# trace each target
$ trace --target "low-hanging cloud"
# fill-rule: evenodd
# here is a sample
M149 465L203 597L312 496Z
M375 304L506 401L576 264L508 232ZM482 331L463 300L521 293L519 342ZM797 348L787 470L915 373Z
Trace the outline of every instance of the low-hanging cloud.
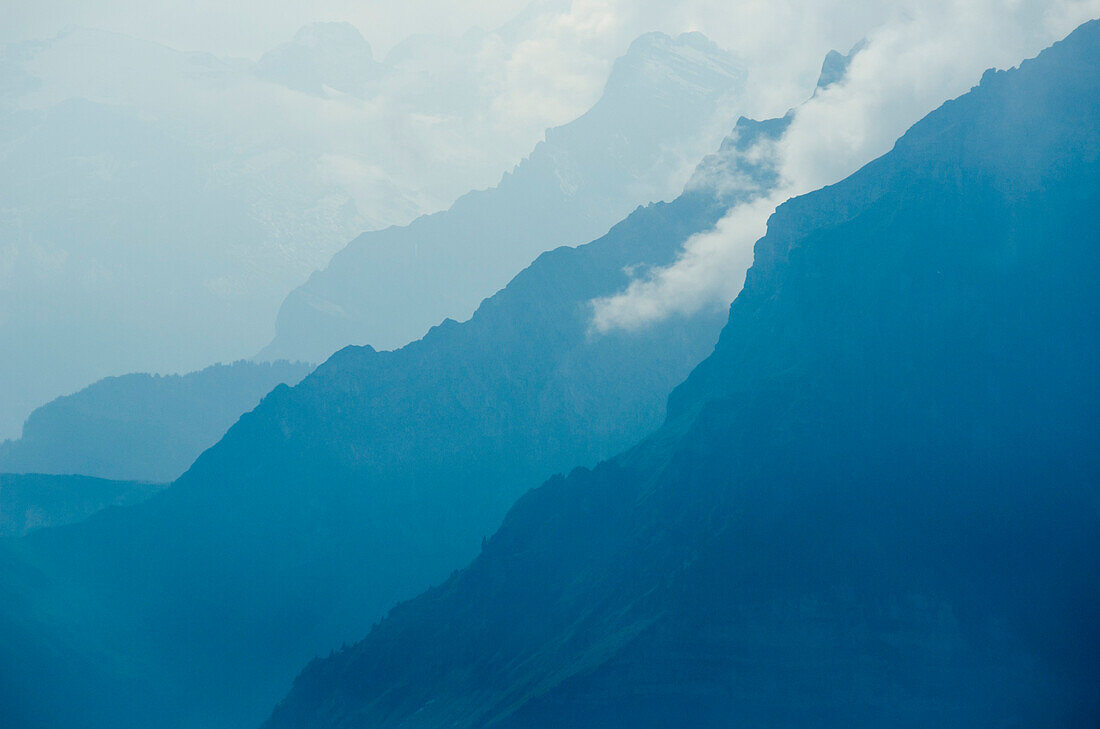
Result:
M747 268L751 265L753 244L765 233L768 216L785 200L840 180L887 151L906 129L947 99L958 96L973 86L987 67L1009 68L1071 32L1077 25L1100 14L1099 0L947 0L939 2L910 2L898 4L890 17L867 34L865 46L853 59L844 79L819 93L798 108L788 129L770 151L779 170L779 183L771 192L733 207L711 230L688 238L674 264L641 273L620 294L593 301L593 328L600 332L636 329L675 315L689 315L709 306L727 306L741 289Z

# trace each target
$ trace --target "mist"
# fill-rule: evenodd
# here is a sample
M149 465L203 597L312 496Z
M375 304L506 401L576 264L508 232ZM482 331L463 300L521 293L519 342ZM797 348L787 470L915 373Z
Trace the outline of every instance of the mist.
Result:
M1095 1L910 3L808 1L723 3L710 1L580 0L462 4L411 2L398 9L353 3L212 5L50 2L15 8L0 34L0 108L6 115L0 186L7 202L0 230L0 437L14 437L31 409L106 376L135 372L185 372L254 355L271 340L279 304L355 236L444 209L465 192L490 187L529 154L548 129L579 117L599 99L613 62L641 33L702 31L748 69L745 87L724 126L730 130L738 114L762 119L779 115L810 97L824 54L869 41L846 82L802 107L778 150L785 181L770 199L730 213L711 233L691 239L674 268L643 271L622 295L595 302L595 329L632 328L672 313L728 304L736 293L769 211L788 197L836 180L884 151L920 115L967 88L985 67L1012 65L1097 11ZM679 180L670 177L668 188L649 199L673 197Z
M674 265L640 273L622 293L593 301L593 329L601 332L637 329L670 316L690 314L707 306L728 306L740 290L752 258L752 246L765 232L769 215L786 200L840 180L887 151L906 129L938 105L967 91L986 68L1011 68L1021 58L1030 57L1100 11L1099 2L987 2L899 3L887 21L869 30L861 50L855 54L844 79L820 91L795 109L792 122L778 143L771 143L758 151L779 168L781 184L766 196L735 207L710 231L690 237Z

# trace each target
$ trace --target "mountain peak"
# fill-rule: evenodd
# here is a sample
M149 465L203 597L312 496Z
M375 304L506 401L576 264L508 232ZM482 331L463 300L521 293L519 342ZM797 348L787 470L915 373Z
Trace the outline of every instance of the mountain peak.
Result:
M600 100L579 118L546 131L545 138L497 187L462 197L447 211L420 219L408 226L365 234L332 259L332 263L287 297L277 318L276 339L259 356L322 360L345 343L366 341L385 350L408 343L445 317L467 319L484 298L505 285L540 253L560 245L575 245L595 238L642 203L676 197L691 172L689 165L718 144L745 74L731 56L698 32L672 37L662 32L640 36L617 62ZM394 50L386 58L397 67L405 52Z
M699 31L685 32L674 37L658 30L639 35L630 45L625 54L616 61L616 65L624 64L636 59L653 59L666 62L670 59L695 54L697 61L709 57L715 60L720 60L732 66L737 66L731 54L726 51Z
M661 32L651 32L640 36L632 42L625 54L615 61L604 91L604 97L628 94L639 88L651 88L655 85L698 90L699 94L712 93L716 86L728 86L731 91L742 84L746 75L744 68L733 56L699 32L689 32L673 37Z
M302 27L290 42L282 44L265 54L257 64L259 74L264 78L308 94L324 95L327 89L350 94L363 95L367 83L381 75L385 66L374 60L371 47L356 27L346 22L317 22Z
M660 31L651 31L638 36L628 47L625 57L658 51L665 51L674 46L691 46L701 50L708 50L721 52L721 49L701 32L693 31L680 34L674 37Z
M370 45L355 26L347 22L314 22L301 27L295 34L292 43L312 48L325 48L337 50L353 51L371 56L372 52Z
M852 60L865 46L865 41L861 40L849 50L848 54L842 54L835 50L830 50L823 62L816 87L818 90L826 88L842 80L846 74Z

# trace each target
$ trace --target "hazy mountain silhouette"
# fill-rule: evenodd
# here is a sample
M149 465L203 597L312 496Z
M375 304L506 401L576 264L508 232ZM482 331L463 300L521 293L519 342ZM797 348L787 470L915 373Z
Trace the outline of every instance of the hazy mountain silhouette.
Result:
M636 441L662 423L668 393L712 348L726 314L717 307L640 332L595 336L590 330L591 300L620 291L636 268L671 264L687 237L711 228L733 202L761 194L775 184L775 170L749 154L737 138L754 139L774 127L741 120L732 141L706 160L701 173L675 201L641 207L598 240L576 248L562 247L542 254L463 324L448 320L418 341L392 352L347 346L294 387L277 387L168 489L142 505L101 514L79 525L39 532L0 546L0 637L0 692L12 714L48 726L232 727L260 723L308 659L361 636L396 602L425 589L471 559L517 497L555 472L600 461ZM721 168L736 174L736 187L716 185Z
M604 464L553 479L520 500L474 562L443 585L397 608L358 645L308 666L266 727L313 727L724 727L728 726L903 727L1095 726L1100 718L1097 606L1100 595L1100 423L1100 288L1100 22L1093 21L1014 71L986 73L979 86L921 120L886 154L842 182L784 203L774 214L715 351L670 397L668 419L658 433Z
M116 481L80 476L66 476L35 474L0 474L0 537L21 536L35 529L72 523L83 519L109 506L123 506L138 503L153 495L162 487L155 484Z
M340 173L348 164L350 142L326 132L324 117L309 111L324 101L288 91L260 78L250 62L181 51L107 32L76 29L49 40L0 46L0 161L0 190L7 212L0 221L0 236L8 252L0 278L0 438L15 437L32 409L107 375L138 371L184 372L250 355L271 338L271 319L285 294L361 230L407 221L422 212L391 179L350 183ZM288 128L284 121L301 109L312 129Z
M257 63L258 73L264 78L310 94L323 95L328 89L349 94L365 95L367 84L379 78L386 70L382 64L374 60L370 45L353 25L345 22L326 22L307 25L298 31L293 40L267 52Z
M132 374L103 379L71 395L61 397L35 410L25 423L21 439L0 443L0 471L53 474L79 474L111 479L169 482L180 476L202 451L214 444L242 414L254 408L261 398L279 383L296 384L311 370L311 364L286 362L260 363L242 361L226 365L216 365L185 375Z
M573 245L595 239L638 205L675 195L697 161L720 137L728 115L746 75L732 57L696 32L674 38L653 32L637 39L616 63L600 100L579 119L551 130L524 161L494 188L467 193L447 211L422 217L408 225L364 233L333 257L330 263L287 297L278 314L275 339L259 357L320 361L347 344L365 344L390 350L418 338L445 318L466 320L483 300L504 285L540 253L560 245Z
M380 63L355 27L341 23L313 23L257 61L176 49L107 31L75 27L46 40L0 44L0 238L4 249L0 285L0 439L14 438L33 408L108 375L130 372L184 372L254 354L272 340L276 315L285 296L363 231L408 224L421 215L445 209L466 192L492 185L534 149L546 130L584 113L599 97L589 70L567 87L540 84L542 71L509 63L568 8L541 6L499 30L428 37L398 46ZM620 206L580 235L525 247L522 238L500 255L503 266L514 247L519 261L477 294L463 318L545 249L592 240L639 204L677 195L697 159L719 143L732 116L709 114L728 87L718 84L728 57L703 43L672 40L663 69L692 66L700 75L682 75L683 115L670 118L659 100L676 82L640 73L650 57L638 52L640 95L656 113L625 120L636 139L603 138L598 151L610 164L597 175L585 167L587 149L546 142L547 155L582 154L543 165L539 174L560 174L563 184L612 183L618 191L605 199ZM420 337L449 313L436 307L436 315L400 343ZM376 340L338 337L338 344L305 361L319 362L342 345ZM557 216L590 214L582 202L554 209ZM606 67L588 57L579 60L588 70ZM395 272L395 297L404 282Z

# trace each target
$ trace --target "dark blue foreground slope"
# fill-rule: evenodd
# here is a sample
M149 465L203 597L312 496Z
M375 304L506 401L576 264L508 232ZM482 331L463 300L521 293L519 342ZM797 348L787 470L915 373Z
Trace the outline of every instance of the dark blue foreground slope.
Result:
M661 425L668 393L712 350L725 316L718 307L644 332L595 337L589 331L592 298L614 294L629 282L629 268L668 265L689 235L711 228L734 198L774 184L774 169L753 162L736 176L754 183L733 193L695 184L674 202L640 208L596 242L546 252L462 324L447 320L418 341L391 353L350 346L334 355L295 387L277 387L169 488L145 504L0 546L0 714L45 727L192 727L204 729L253 726L262 720L308 660L363 635L396 601L418 594L473 558L517 497L554 473L611 456ZM705 163L710 172L739 164L743 151L733 139Z
M305 669L267 728L592 727L1095 727L1100 717L1100 386L1100 23L1092 22L1017 70L986 74L980 86L914 125L891 152L840 183L789 202L776 211L714 354L673 393L664 429L616 459L553 480L521 499L477 560L446 583L397 609L359 644Z

